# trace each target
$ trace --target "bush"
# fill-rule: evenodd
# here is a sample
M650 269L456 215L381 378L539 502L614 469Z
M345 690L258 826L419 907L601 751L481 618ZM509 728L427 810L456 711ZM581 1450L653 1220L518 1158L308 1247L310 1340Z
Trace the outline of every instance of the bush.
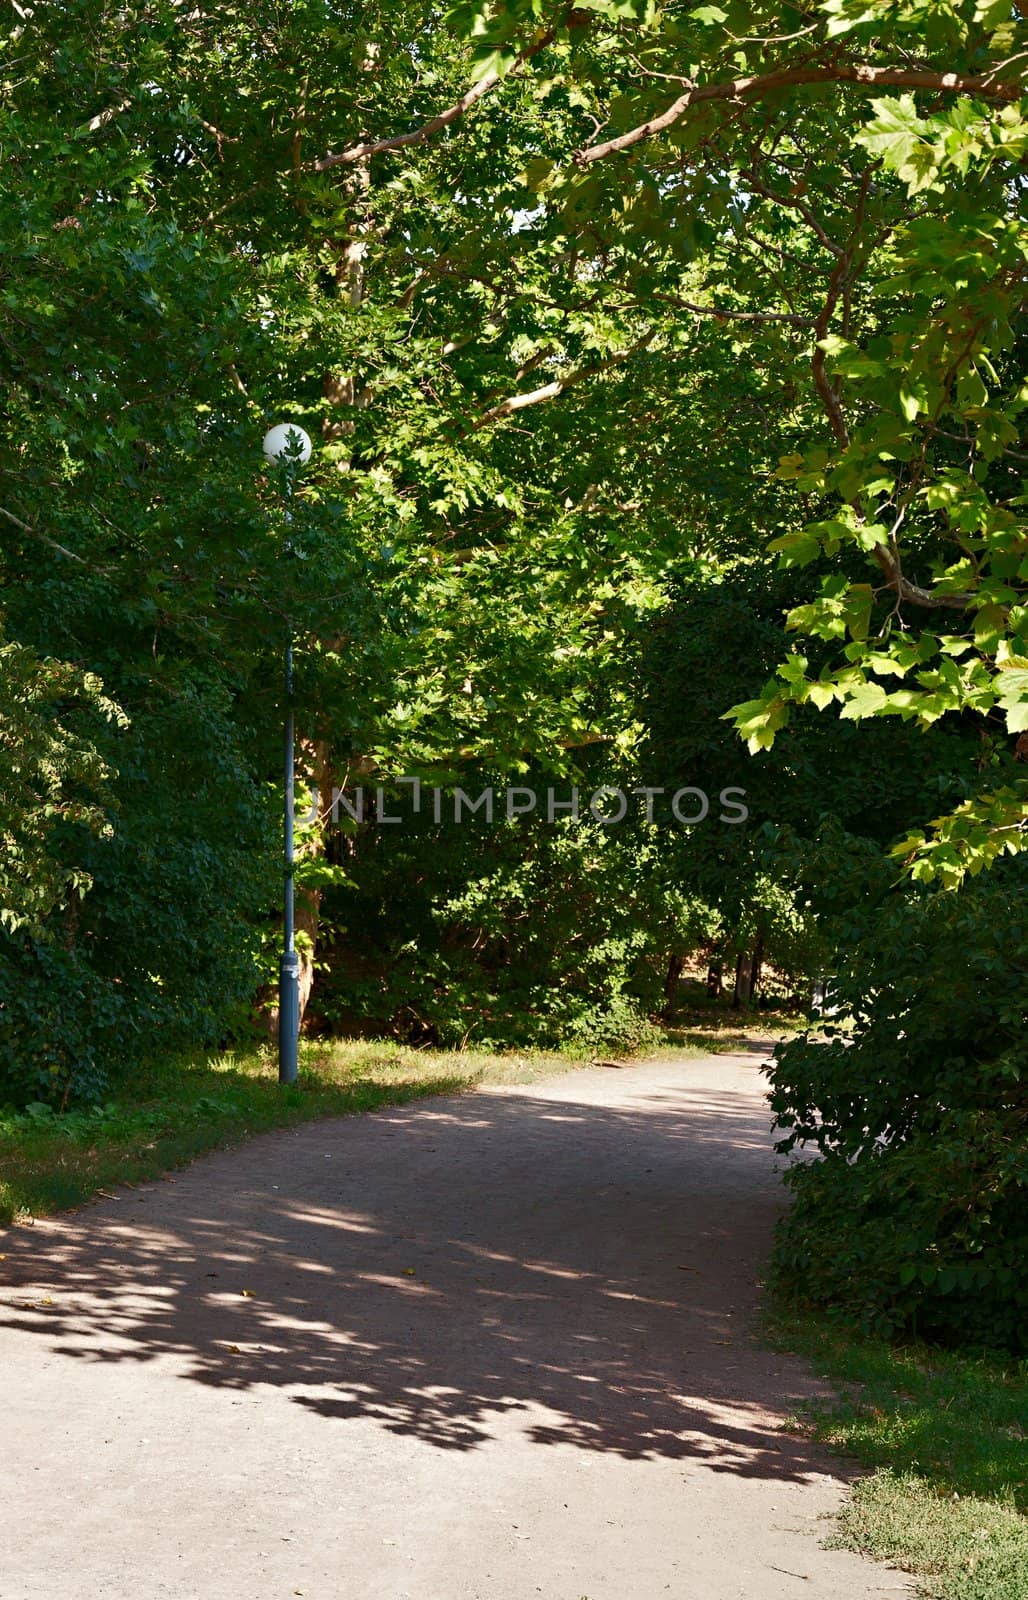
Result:
M634 1051L658 1045L661 1038L660 1030L629 995L614 994L603 1004L586 1008L572 1021L564 1024L563 1041L570 1046L600 1051Z
M692 921L702 913L665 879L654 840L629 829L606 829L588 820L547 824L536 820L493 827L419 824L365 835L351 867L355 883L326 893L322 903L322 959L313 996L313 1013L325 1028L376 1027L416 1044L494 1047L630 1050L658 1036L646 1018L660 1008L669 951L689 946Z
M855 949L835 987L841 1012L852 1015L852 1033L820 1042L809 1034L779 1049L773 1073L772 1106L785 1133L780 1150L813 1143L820 1158L787 1174L795 1202L780 1227L775 1254L776 1280L789 1297L859 1322L871 1332L907 1332L1018 1350L1028 1349L1028 1284L1022 1274L1028 1239L1028 1051L1024 1038L1028 947L1015 872L956 896L942 892L893 905L880 915L876 931Z
M0 938L0 1104L24 1105L34 1102L59 1105L73 1099L89 1103L101 1099L109 1083L109 1073L102 1061L101 1039L117 1034L123 1021L124 1003L114 987L98 977L81 954L22 935Z
M1028 1149L1013 1147L1003 1115L978 1112L953 1115L935 1135L916 1138L893 1149L877 1149L855 1163L836 1153L790 1174L796 1202L780 1231L776 1254L778 1281L789 1294L886 1336L907 1332L926 1337L1022 1351L1028 1349L1028 1284L1022 1266L1028 1252Z
M246 729L237 726L225 694L183 686L175 699L134 706L132 727L110 732L106 782L114 802L108 826L93 832L69 826L53 830L47 841L56 884L72 869L89 892L56 894L33 921L0 929L0 1103L90 1104L103 1096L114 1079L151 1057L218 1045L231 1034L244 1034L259 974L260 912L272 899L274 826L248 762Z

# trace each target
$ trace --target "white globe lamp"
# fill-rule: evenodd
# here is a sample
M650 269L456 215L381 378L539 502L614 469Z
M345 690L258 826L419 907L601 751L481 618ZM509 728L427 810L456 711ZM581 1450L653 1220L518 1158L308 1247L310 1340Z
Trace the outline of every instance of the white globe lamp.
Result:
M310 458L312 451L311 439L304 429L292 423L284 423L273 426L266 434L263 441L263 454L270 463L277 465L283 462L298 465L305 464Z

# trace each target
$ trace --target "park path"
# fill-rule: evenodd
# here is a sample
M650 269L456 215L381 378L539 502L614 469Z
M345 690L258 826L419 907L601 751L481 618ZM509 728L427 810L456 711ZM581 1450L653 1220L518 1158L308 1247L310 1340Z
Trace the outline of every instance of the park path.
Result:
M572 1072L529 1087L496 1089L278 1132L200 1161L178 1176L6 1234L0 1247L0 1600L536 1600L863 1600L904 1590L900 1575L819 1543L844 1490L844 1468L780 1426L797 1399L819 1391L804 1364L759 1348L748 1330L773 1219L780 1204L758 1053Z

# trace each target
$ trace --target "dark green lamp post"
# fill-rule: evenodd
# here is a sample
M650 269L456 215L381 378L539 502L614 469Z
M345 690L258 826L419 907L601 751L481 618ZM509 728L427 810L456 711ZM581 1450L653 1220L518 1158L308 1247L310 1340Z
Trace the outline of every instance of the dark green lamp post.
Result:
M299 960L295 946L294 899L294 745L293 660L291 632L287 637L285 649L284 794L284 862L283 949L280 963L278 1040L279 1046L279 1082L285 1084L296 1083L298 1070L299 1006ZM263 452L267 460L283 472L287 503L291 498L295 475L311 454L311 440L304 430L290 423L273 426L263 438Z

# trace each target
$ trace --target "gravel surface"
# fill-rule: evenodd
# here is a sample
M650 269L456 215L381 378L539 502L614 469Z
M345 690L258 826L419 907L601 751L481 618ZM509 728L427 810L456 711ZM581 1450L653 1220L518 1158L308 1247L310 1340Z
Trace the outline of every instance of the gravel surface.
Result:
M781 1427L798 1399L820 1391L805 1364L760 1348L749 1330L774 1217L782 1203L758 1053L572 1072L529 1087L496 1089L282 1131L201 1160L175 1177L0 1236L0 1600L536 1600L863 1600L908 1589L902 1575L821 1545L849 1469Z

